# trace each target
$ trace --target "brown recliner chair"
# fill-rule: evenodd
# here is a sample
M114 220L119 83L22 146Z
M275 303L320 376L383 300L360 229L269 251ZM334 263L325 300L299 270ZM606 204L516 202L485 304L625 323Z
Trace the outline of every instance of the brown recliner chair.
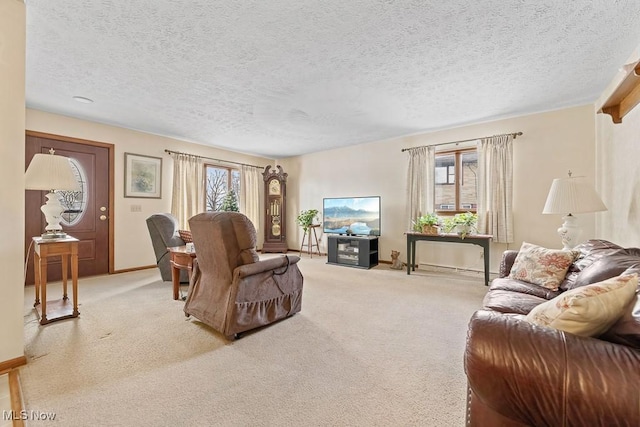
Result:
M297 265L300 258L296 256L283 256L260 261L256 249L256 231L250 220L241 213L231 212L209 212L196 215L189 220L197 257L192 274L184 311L187 316L193 316L222 334L228 339L234 339L242 332L266 325L295 314L301 310L303 277Z

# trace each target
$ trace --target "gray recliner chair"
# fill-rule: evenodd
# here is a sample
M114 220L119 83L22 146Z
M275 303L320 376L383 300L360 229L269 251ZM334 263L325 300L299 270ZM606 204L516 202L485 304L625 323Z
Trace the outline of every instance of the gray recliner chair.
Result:
M155 254L157 265L160 270L161 276L163 281L172 281L170 258L168 247L183 246L185 243L178 233L178 223L175 217L167 213L152 214L146 221ZM188 270L181 270L180 275L180 283L189 283Z

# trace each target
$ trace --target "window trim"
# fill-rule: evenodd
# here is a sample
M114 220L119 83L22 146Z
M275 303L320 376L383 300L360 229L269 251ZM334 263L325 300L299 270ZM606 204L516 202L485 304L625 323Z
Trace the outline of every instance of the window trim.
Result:
M232 187L232 174L235 170L239 174L241 173L241 169L228 166L210 163L203 163L204 173L204 192L203 196L204 198L204 205L206 212L216 212L218 211L208 210L207 200L208 194L207 170L209 167L217 169L225 169L227 172L227 193ZM236 194L239 203L239 195L240 197L239 190Z

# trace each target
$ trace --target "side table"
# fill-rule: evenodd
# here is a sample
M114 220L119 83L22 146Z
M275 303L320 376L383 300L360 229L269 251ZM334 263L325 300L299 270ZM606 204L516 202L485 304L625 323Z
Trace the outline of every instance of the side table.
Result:
M179 300L180 273L180 270L187 269L190 277L193 266L193 261L196 257L196 253L193 251L187 251L187 246L178 246L176 247L169 247L167 248L170 254L170 262L172 269L173 295L174 300Z
M45 325L53 321L78 317L78 287L77 283L78 273L78 244L79 240L70 236L58 239L44 239L40 237L33 237L34 251L35 295L34 307L40 316L40 325ZM47 267L48 257L61 256L63 295L61 300L47 301ZM71 270L73 303L71 307L67 293L67 280L69 265L69 257L71 262Z
M319 224L313 224L308 227L305 233L303 229L303 238L300 250L301 256L303 252L303 248L305 245L305 238L307 241L307 252L312 259L314 246L317 250L318 255L321 255L319 248L319 244L316 232L316 228L320 226ZM315 243L312 242L315 240Z

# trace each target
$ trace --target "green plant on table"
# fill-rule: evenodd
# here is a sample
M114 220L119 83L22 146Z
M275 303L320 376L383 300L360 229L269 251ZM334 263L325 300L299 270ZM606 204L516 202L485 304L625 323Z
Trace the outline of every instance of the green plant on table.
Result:
M302 227L305 234L307 231L317 218L319 211L316 209L310 209L308 210L302 210L296 219L296 223Z
M444 220L444 230L448 233L456 231L460 237L464 239L468 235L472 234L477 231L477 214L470 212L466 212L457 214Z
M413 221L414 227L414 231L421 232L425 226L436 227L440 225L442 221L438 215L434 213L428 213L419 217Z

